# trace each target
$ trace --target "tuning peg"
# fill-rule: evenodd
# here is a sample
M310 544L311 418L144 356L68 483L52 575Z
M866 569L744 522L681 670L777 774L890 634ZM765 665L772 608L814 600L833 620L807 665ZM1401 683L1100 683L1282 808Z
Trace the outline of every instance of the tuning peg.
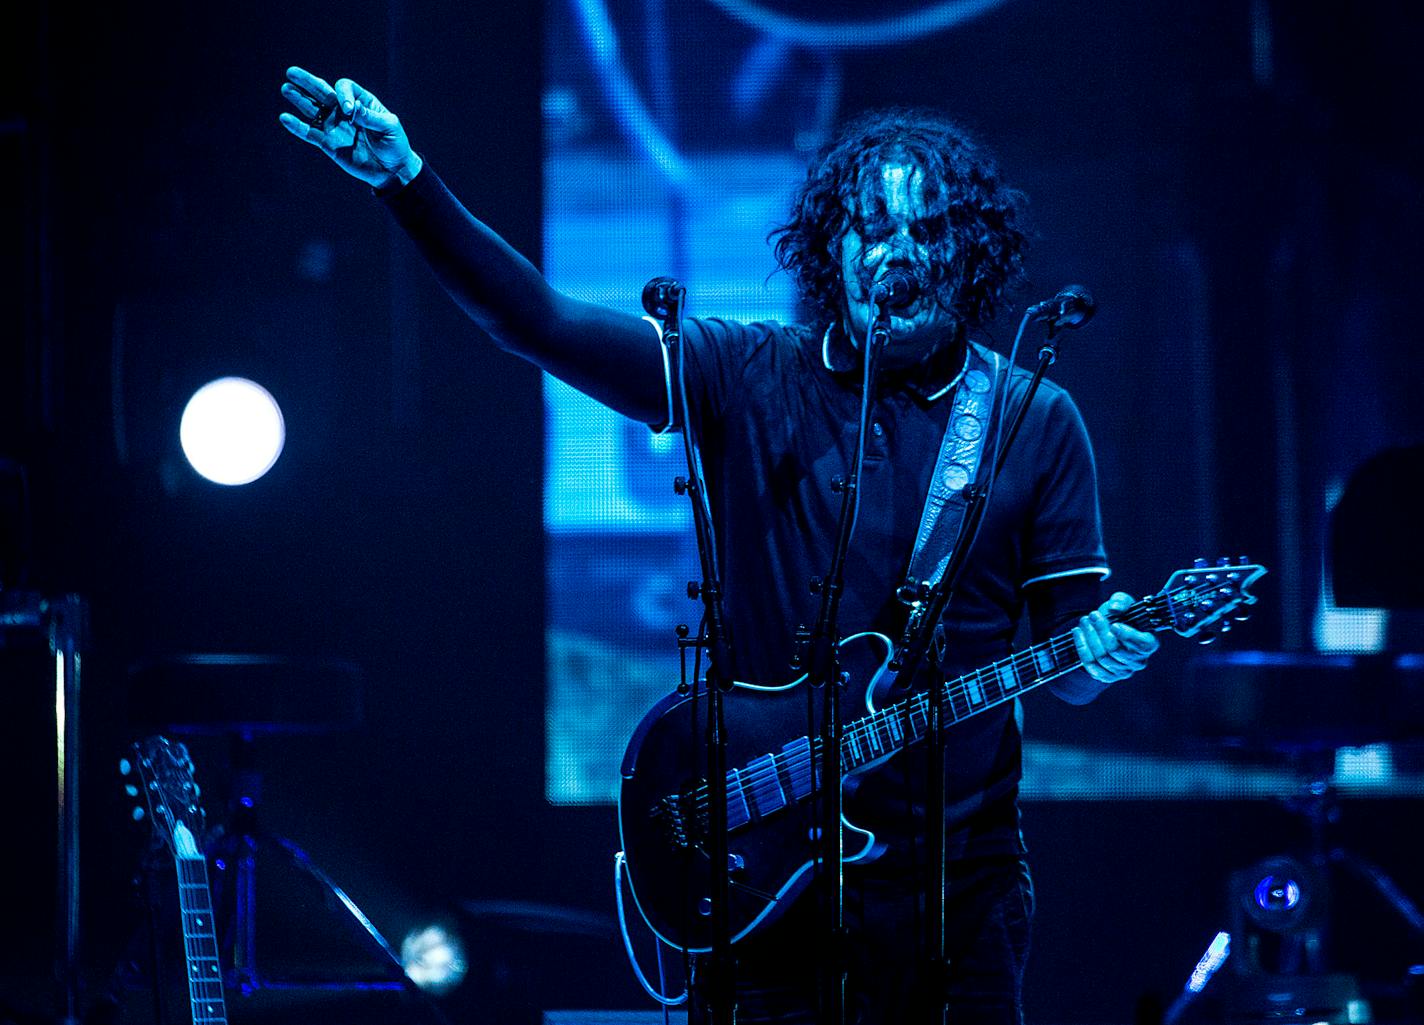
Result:
M139 791L137 787L131 784L126 784L124 790L127 796L133 798L137 798L139 795Z
M118 768L121 776L128 776L132 771L133 766L129 759L125 758L121 758L118 763Z
M132 809L131 816L134 822L141 821L145 815L145 809L141 806L136 806Z

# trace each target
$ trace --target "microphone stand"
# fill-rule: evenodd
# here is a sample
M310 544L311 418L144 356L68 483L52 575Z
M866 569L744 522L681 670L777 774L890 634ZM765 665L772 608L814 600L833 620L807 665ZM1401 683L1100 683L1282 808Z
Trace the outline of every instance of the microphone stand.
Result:
M812 578L809 589L821 599L814 630L798 630L797 652L810 648L806 679L812 688L823 690L823 714L819 738L820 772L815 767L816 741L812 741L812 799L821 798L821 822L817 837L817 868L830 867L831 871L818 873L824 881L829 876L829 890L823 886L829 952L823 961L821 1023L836 1025L845 1021L845 980L847 967L844 909L843 833L841 777L844 728L841 715L841 698L846 679L840 668L837 645L839 604L843 592L845 563L859 510L859 483L877 363L889 340L889 303L872 295L873 317L864 349L862 399L855 452L847 477L834 476L829 484L842 497L830 570L825 578Z
M736 1018L734 974L730 932L730 862L727 820L727 780L724 696L734 683L730 675L731 649L716 564L715 542L695 431L688 415L681 343L685 287L666 279L655 279L644 292L648 312L661 318L674 389L673 423L680 426L689 475L675 479L675 491L690 498L702 579L689 585L689 594L704 603L706 627L696 639L679 638L679 647L702 647L710 651L707 679L708 713L705 735L709 802L707 835L711 882L711 923L713 938L706 991L712 1025L734 1025ZM651 291L657 301L647 301Z
M947 986L949 964L946 951L946 791L944 773L943 722L945 638L940 623L977 536L996 480L1045 373L1057 358L1057 322L1049 321L1046 339L1040 348L1038 364L1006 433L995 430L995 452L986 481L977 480L965 488L967 506L962 526L940 579L911 616L891 668L896 671L895 685L903 680L909 693L916 673L929 655L933 656L926 668L927 690L929 801L925 807L931 866L936 875L929 891L928 921L934 933L927 969L933 992L939 995L939 1010L932 1020L941 1025L948 1022ZM996 427L1000 427L1020 339L1033 314L1031 309L1021 321L1007 367L1003 394L995 399L1000 413ZM928 829L932 813L939 826Z

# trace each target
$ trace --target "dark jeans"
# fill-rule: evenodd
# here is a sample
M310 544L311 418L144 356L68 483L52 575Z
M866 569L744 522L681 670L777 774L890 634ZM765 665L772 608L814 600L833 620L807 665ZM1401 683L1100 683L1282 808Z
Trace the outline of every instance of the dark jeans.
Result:
M951 865L946 900L946 939L949 967L945 980L951 1025L1020 1025L1023 969L1028 951L1034 892L1026 863L1016 858L983 858ZM908 1025L937 1022L933 1009L941 995L925 965L923 893L901 881L862 877L847 869L845 915L849 936L846 1020L857 1025ZM818 965L824 961L822 914L813 889L779 920L735 946L739 1022L816 1025L820 991ZM693 1021L708 1020L698 1007Z

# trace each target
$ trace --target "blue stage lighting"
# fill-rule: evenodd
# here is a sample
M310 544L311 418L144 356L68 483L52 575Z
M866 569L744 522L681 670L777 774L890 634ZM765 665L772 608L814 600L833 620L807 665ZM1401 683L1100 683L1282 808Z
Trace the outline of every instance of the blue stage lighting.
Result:
M468 967L462 943L454 933L438 925L431 925L408 932L401 945L401 962L406 974L417 987L436 995L442 995L454 989L465 977Z
M285 428L281 411L272 395L255 382L239 377L225 377L206 384L191 396L183 413L180 426L180 442L186 457L197 473L215 483L226 485L248 484L263 476L275 463L282 451L285 439Z
M1280 912L1293 910L1299 905L1301 898L1301 887L1294 879L1275 875L1267 875L1259 881L1254 891L1254 898L1258 907L1267 912Z

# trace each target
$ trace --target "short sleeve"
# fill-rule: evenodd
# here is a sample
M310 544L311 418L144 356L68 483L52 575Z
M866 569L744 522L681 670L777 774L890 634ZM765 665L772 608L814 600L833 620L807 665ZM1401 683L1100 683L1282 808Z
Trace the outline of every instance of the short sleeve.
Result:
M1106 579L1110 572L1102 536L1102 528L1094 457L1086 428L1073 400L1064 389L1046 385L1034 403L1042 409L1042 429L1038 432L1039 446L1035 464L1039 469L1035 484L1024 550L1024 586L1079 573L1095 573Z
M770 338L772 325L746 324L714 318L684 320L682 348L687 404L695 423L704 428L725 418L727 413L745 394L749 366L764 352ZM677 387L673 367L664 343L664 364L667 377L668 415L663 424L653 427L659 433L678 428L673 412L680 407L674 393Z

